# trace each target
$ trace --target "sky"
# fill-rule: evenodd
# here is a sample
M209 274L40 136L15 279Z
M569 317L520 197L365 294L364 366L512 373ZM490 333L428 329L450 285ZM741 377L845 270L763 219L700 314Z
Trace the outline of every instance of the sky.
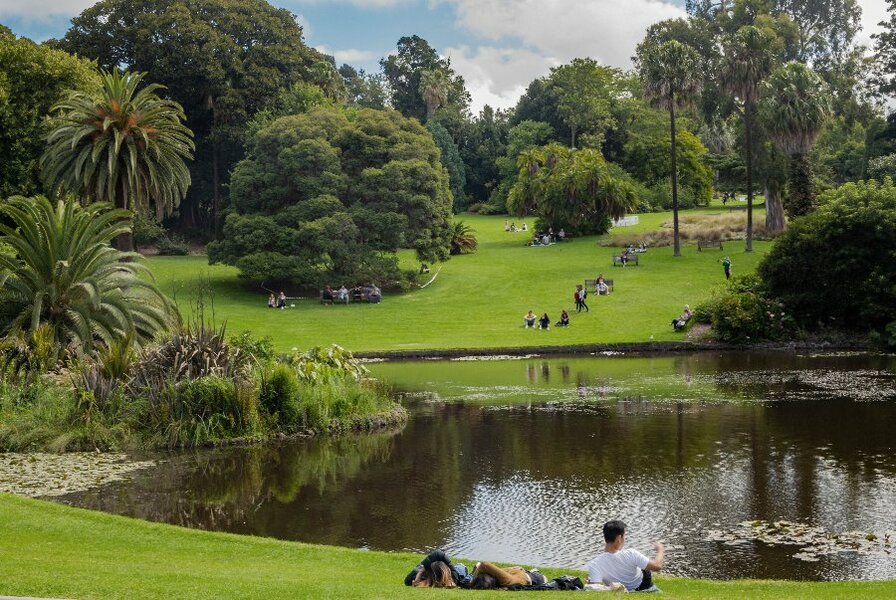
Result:
M379 58L393 51L399 37L416 34L426 39L442 55L450 58L453 68L464 77L471 94L474 115L487 103L496 109L513 107L529 82L548 73L550 68L586 55L611 66L631 68L631 58L648 25L657 21L684 15L684 0L270 0L272 4L289 9L303 26L306 44L335 56L338 64L348 63L371 72L377 71ZM93 4L95 0L0 0L0 22L18 34L39 41L64 35L73 16ZM859 0L863 13L863 31L860 42L870 44L870 35L886 15L886 0Z

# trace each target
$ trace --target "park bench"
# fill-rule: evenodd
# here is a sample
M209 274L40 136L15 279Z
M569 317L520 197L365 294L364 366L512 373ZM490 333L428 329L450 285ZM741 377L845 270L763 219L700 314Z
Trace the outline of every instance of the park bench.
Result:
M613 255L613 266L623 266L630 265L639 266L639 254L628 254L626 255Z
M334 291L332 297L326 298L325 295L325 290L321 289L319 293L320 304L330 304L339 303L348 304L350 300L352 294L351 293L344 299L340 300L338 297L338 292Z
M590 290L597 294L597 280L586 279L585 282L585 286L586 290ZM604 279L604 281L607 286L609 291L614 291L614 281L611 279Z
M723 248L721 240L698 240L697 247L698 245L698 251L702 251L703 248L717 248L721 251Z

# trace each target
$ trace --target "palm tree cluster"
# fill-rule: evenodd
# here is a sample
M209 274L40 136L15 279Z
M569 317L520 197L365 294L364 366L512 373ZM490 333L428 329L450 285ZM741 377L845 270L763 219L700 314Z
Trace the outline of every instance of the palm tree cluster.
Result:
M41 159L42 176L54 197L69 193L89 201L110 202L120 209L145 210L153 204L158 220L172 213L186 194L191 180L185 161L191 160L194 148L192 133L184 124L185 116L181 106L156 94L164 87L157 84L141 85L144 74L113 71L102 73L100 90L72 90L53 109L55 119L47 140L48 145ZM130 231L123 231L118 243L121 250L132 250Z
M171 303L153 283L148 269L139 261L139 255L121 252L109 246L112 239L130 230L130 213L99 202L84 208L72 198L54 203L43 197L29 198L15 197L0 206L0 244L12 251L0 253L0 330L6 336L22 331L48 331L56 344L77 354L92 352L97 347L109 347L122 339L131 339L137 344L148 342L172 325L176 314Z

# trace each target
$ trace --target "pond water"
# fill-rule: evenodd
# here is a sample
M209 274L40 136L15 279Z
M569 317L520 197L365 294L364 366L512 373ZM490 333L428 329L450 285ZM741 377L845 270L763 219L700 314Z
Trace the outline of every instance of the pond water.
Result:
M896 536L896 357L870 355L796 355L781 353L729 353L650 357L584 357L372 363L373 374L391 382L412 416L401 431L340 439L316 439L253 447L171 454L161 466L138 473L134 479L63 498L76 505L185 526L380 550L424 550L438 546L457 556L578 569L602 547L600 525L611 517L629 523L628 545L647 552L655 539L667 543L667 571L675 575L719 578L858 579L896 578L896 549L888 545L807 557L800 546L782 546L734 536L715 541L713 532L733 530L743 521L782 519L824 529L832 535L852 531Z

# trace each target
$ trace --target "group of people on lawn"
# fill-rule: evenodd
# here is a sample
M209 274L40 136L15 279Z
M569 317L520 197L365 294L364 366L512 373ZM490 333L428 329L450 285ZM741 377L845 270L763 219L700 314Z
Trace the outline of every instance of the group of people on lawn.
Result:
M382 299L382 293L379 287L374 284L370 284L366 286L356 285L350 292L343 284L338 290L334 290L330 285L326 285L321 292L321 300L324 302L335 302L348 303L351 299L355 302L365 300L370 303L378 304Z
M547 246L559 241L563 241L566 237L566 232L561 228L556 234L551 226L547 231L541 232L536 232L530 244L532 246ZM504 225L504 231L513 233L518 232L527 232L528 228L525 222L518 228L514 222L509 222L505 220Z
M536 569L527 569L521 566L501 567L486 561L478 562L471 574L462 563L453 563L443 551L437 550L427 555L405 578L405 585L417 587L483 589L540 590L568 590L654 592L660 591L653 582L653 573L661 570L664 564L664 546L658 542L654 545L655 555L652 560L636 549L624 549L626 526L623 521L615 520L603 524L604 550L583 567L588 572L587 583L583 584L578 577L566 575L549 580Z
M533 310L529 310L524 316L524 328L536 328L545 330L549 329L551 320L546 312L539 319ZM584 285L578 284L574 292L574 300L577 314L583 311L590 312L589 308L586 301L588 292ZM595 284L595 292L599 295L610 295L610 289L603 275L599 274ZM560 319L555 325L559 327L565 327L570 325L569 313L565 309L562 310Z

